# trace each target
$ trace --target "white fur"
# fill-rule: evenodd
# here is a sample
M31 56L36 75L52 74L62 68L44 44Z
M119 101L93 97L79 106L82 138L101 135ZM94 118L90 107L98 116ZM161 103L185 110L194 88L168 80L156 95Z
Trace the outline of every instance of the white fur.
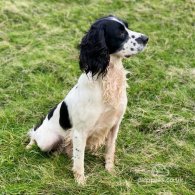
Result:
M35 141L42 151L50 151L55 144L63 138L66 146L73 144L73 169L76 180L80 183L84 183L84 155L85 147L91 149L97 149L101 144L105 144L106 137L109 141L107 145L108 154L106 156L106 169L110 171L112 170L114 161L115 141L117 136L119 126L127 104L126 89L125 72L122 66L122 59L113 55L111 58L111 65L113 62L113 66L111 72L115 70L121 72L122 80L119 87L122 89L120 97L116 103L114 98L110 97L112 101L108 102L106 97L104 101L103 92L104 94L103 85L104 80L101 77L92 79L91 75L82 74L79 79L78 82L67 95L64 100L68 106L68 109L71 121L73 125L72 129L65 131L59 124L59 111L61 104L61 102L54 111L53 116L50 120L46 117L41 126L35 131L32 129L29 134L32 140L26 148L30 148ZM114 97L120 91L115 91ZM111 128L113 133L109 135Z
M125 30L127 31L129 35L129 39L124 44L121 50L119 51L117 51L116 55L117 55L123 58L126 56L130 56L134 55L143 50L145 46L142 44L138 44L135 39L142 36L143 34L133 31L132 31L127 28L124 25L121 21L116 18L111 16L111 17L107 18L110 20L113 20L121 24L125 27ZM133 51L131 50L133 47Z
M120 124L127 105L126 86L126 73L122 64L122 60L125 56L134 54L142 50L145 47L137 43L135 47L135 39L142 34L125 29L128 31L130 37L123 46L123 50L118 51L114 54L110 55L110 62L107 74L104 78L95 76L93 79L91 74L81 74L77 84L70 91L63 101L67 104L70 120L73 126L70 130L64 130L59 123L59 114L62 101L56 108L50 120L46 117L41 126L34 131L32 128L29 133L31 140L27 148L29 148L35 143L44 151L50 151L61 140L63 140L65 147L71 154L72 146L73 148L73 170L76 180L80 183L84 183L85 179L84 174L84 158L85 148L94 149L98 148L102 144L106 143L106 152L105 156L106 164L105 166L108 171L113 171L114 163L115 144ZM131 39L132 35L135 35L134 39ZM133 51L129 48L134 48L134 51ZM122 23L116 19L115 20Z

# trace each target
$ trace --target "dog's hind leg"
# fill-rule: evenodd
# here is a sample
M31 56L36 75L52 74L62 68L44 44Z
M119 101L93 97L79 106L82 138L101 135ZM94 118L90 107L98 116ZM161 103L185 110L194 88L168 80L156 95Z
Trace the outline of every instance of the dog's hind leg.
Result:
M41 151L45 152L49 152L53 150L57 149L58 146L62 143L62 139L61 136L56 133L48 131L49 132L45 132L41 131L36 134L36 142L38 146L41 150Z

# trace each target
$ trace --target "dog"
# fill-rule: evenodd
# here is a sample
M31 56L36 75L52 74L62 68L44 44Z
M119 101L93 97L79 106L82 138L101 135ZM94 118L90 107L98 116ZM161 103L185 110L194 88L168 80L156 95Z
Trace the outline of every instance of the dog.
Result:
M79 63L82 73L78 80L77 84L73 87L63 101L52 109L41 123L29 131L30 142L27 146L27 150L36 143L41 150L45 152L49 152L63 144L65 151L73 158L73 171L75 179L79 184L85 184L84 167L84 155L86 149L95 150L104 143L105 145L105 169L111 173L114 169L114 161L115 145L120 125L127 106L126 81L126 71L122 64L122 60L136 54L144 49L148 41L148 37L143 34L129 30L126 22L114 16L108 16L96 20L91 26L89 30L82 39L80 46L80 50Z

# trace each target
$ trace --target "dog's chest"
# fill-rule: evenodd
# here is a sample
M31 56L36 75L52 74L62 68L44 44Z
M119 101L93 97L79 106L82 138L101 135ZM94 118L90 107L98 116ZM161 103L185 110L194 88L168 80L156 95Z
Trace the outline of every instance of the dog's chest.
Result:
M105 78L103 79L102 84L102 92L103 108L97 120L92 129L90 129L87 144L89 148L93 148L93 147L97 148L99 145L103 144L110 130L120 119L123 114L126 107L127 102L126 93L126 82L125 73L123 69L110 68Z
M105 108L104 112L102 112L94 126L90 130L88 136L87 144L87 148L94 149L98 148L100 146L105 143L105 140L108 134L111 129L120 119L124 112L126 105L126 101L124 98L124 103L121 102L120 106L117 108L113 108L113 107L109 105L105 105L106 108Z
M126 78L125 71L123 67L119 67L119 68L114 66L110 66L108 70L107 75L103 78L102 83L102 89L103 101L106 106L106 109L109 109L109 105L111 108L118 109L123 100L126 95Z

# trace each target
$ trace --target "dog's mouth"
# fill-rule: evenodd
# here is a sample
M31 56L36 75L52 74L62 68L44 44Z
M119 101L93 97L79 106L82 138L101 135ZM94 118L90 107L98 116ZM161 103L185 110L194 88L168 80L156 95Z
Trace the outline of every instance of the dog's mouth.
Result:
M129 58L135 55L140 52L141 52L145 49L145 45L140 45L135 52L136 53L133 53L125 55L125 58Z
M138 49L138 53L139 52L143 51L145 47L145 45L140 45L142 46L138 47L137 51Z
M125 58L128 58L132 56L133 55L125 55Z

